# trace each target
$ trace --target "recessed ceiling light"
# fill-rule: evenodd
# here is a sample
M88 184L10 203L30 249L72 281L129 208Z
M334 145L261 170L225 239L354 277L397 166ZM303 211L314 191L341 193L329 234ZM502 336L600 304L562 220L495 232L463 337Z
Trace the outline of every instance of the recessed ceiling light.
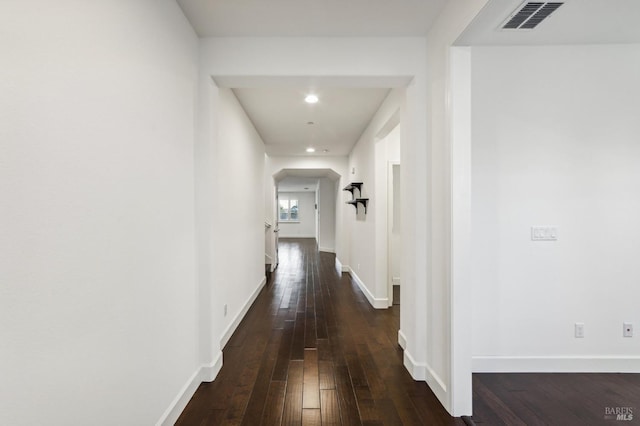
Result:
M317 103L319 99L318 96L317 96L313 94L306 95L305 102L312 104L313 104Z
M315 152L315 148L311 147L308 147L306 150L307 153L313 153Z

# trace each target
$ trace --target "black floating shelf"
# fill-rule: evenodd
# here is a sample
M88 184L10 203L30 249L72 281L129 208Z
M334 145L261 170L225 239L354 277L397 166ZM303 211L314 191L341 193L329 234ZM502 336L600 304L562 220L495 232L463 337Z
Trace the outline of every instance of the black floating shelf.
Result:
M361 195L361 189L363 185L363 183L361 182L353 182L351 183L342 189L345 191L347 191L351 192L352 196L356 194L354 194L354 189L356 189L356 187Z
M367 208L369 199L367 198L357 198L346 202L346 204L348 204L352 205L356 208L356 212L358 207L357 206L358 204L362 204L363 205L365 210L365 215L367 212Z

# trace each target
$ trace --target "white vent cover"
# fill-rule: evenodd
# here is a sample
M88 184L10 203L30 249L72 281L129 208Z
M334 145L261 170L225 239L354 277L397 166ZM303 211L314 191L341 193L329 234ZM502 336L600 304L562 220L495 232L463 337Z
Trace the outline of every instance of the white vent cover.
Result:
M501 27L504 30L529 30L534 28L561 6L565 2L525 2L508 17Z

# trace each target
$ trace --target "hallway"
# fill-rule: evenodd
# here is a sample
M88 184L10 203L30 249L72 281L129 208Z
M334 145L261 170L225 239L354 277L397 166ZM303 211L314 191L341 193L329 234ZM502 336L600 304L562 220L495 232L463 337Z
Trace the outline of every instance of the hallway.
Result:
M361 425L442 425L465 424L461 420L450 417L424 382L415 382L402 365L403 354L397 343L400 307L396 305L387 310L374 310L347 274L340 276L335 270L333 253L318 253L314 239L280 239L280 265L224 349L224 366L214 382L201 384L176 424L181 425Z

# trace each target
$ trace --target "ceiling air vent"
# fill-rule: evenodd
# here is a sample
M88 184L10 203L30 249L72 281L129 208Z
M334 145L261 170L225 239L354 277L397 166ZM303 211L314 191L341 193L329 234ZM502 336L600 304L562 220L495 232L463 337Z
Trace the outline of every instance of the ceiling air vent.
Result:
M507 30L533 29L551 14L561 6L565 2L526 2L513 12L502 26L501 28Z

